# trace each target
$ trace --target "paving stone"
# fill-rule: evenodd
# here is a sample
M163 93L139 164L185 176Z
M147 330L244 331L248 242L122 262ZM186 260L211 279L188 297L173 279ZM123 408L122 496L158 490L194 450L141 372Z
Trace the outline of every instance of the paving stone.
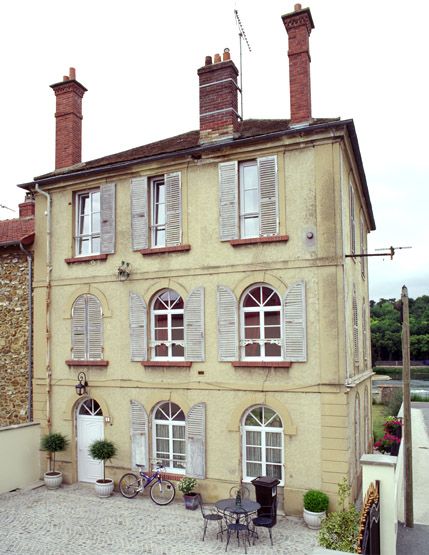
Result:
M120 555L137 554L170 555L215 554L225 553L225 536L223 543L216 538L216 526L209 524L206 540L202 542L203 521L200 511L186 511L180 499L170 505L162 507L155 505L146 494L128 500L115 492L109 499L100 499L96 497L93 486L85 484L75 484L70 486L64 485L54 492L43 488L0 494L0 555L88 555ZM301 519L279 515L277 524L273 531L274 547L271 547L267 530L261 530L256 545L248 548L249 555L309 555L317 544L317 532L308 529ZM233 537L228 547L228 553L243 553L244 549Z

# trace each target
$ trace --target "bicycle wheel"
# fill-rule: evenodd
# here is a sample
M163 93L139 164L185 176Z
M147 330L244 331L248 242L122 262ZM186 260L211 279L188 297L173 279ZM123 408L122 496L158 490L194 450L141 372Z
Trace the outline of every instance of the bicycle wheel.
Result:
M173 484L168 480L156 481L158 482L153 483L150 489L150 496L153 501L158 505L166 505L172 502L175 496L175 488Z
M133 498L138 494L140 486L138 477L132 473L126 473L120 478L119 483L119 488L120 492L124 497L129 498Z

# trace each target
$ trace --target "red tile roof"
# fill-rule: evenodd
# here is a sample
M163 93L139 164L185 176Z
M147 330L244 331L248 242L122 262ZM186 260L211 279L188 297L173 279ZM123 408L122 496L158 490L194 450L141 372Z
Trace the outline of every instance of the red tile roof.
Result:
M34 218L20 218L22 219L0 220L0 247L17 245L21 242L26 245L31 244L34 240L34 233L35 229Z

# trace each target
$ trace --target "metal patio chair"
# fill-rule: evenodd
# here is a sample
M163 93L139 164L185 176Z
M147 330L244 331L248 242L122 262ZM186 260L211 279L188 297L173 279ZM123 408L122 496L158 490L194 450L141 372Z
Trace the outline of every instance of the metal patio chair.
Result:
M210 522L218 522L218 528L217 537L221 534L221 541L223 541L223 533L224 529L222 525L223 520L223 516L217 512L215 508L207 505L203 502L201 494L198 494L198 501L203 519L204 519L204 525L202 541L204 541L209 521Z

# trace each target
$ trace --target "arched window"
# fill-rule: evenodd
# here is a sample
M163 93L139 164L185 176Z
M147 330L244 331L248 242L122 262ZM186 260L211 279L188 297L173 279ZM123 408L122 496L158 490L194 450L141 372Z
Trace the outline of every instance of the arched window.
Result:
M259 476L268 476L277 478L283 484L283 425L280 416L273 410L266 406L257 406L247 411L244 416L242 428L243 448L242 461L243 459L243 480L248 481Z
M282 310L280 298L276 291L267 285L260 284L252 287L243 295L241 307L241 358L244 360L281 360L282 356L282 323L281 312Z
M165 360L184 360L184 303L182 298L179 294L172 290L166 289L157 294L152 303L151 320L152 339L151 346L152 359Z
M102 309L100 302L95 295L85 294L79 296L75 301L72 308L72 359L77 360L99 360L103 358L103 332Z
M170 402L164 402L155 409L153 419L154 419L153 432L154 436L153 447L155 459L162 462L166 469L172 472L184 473L186 465L186 420L184 412L177 404Z

